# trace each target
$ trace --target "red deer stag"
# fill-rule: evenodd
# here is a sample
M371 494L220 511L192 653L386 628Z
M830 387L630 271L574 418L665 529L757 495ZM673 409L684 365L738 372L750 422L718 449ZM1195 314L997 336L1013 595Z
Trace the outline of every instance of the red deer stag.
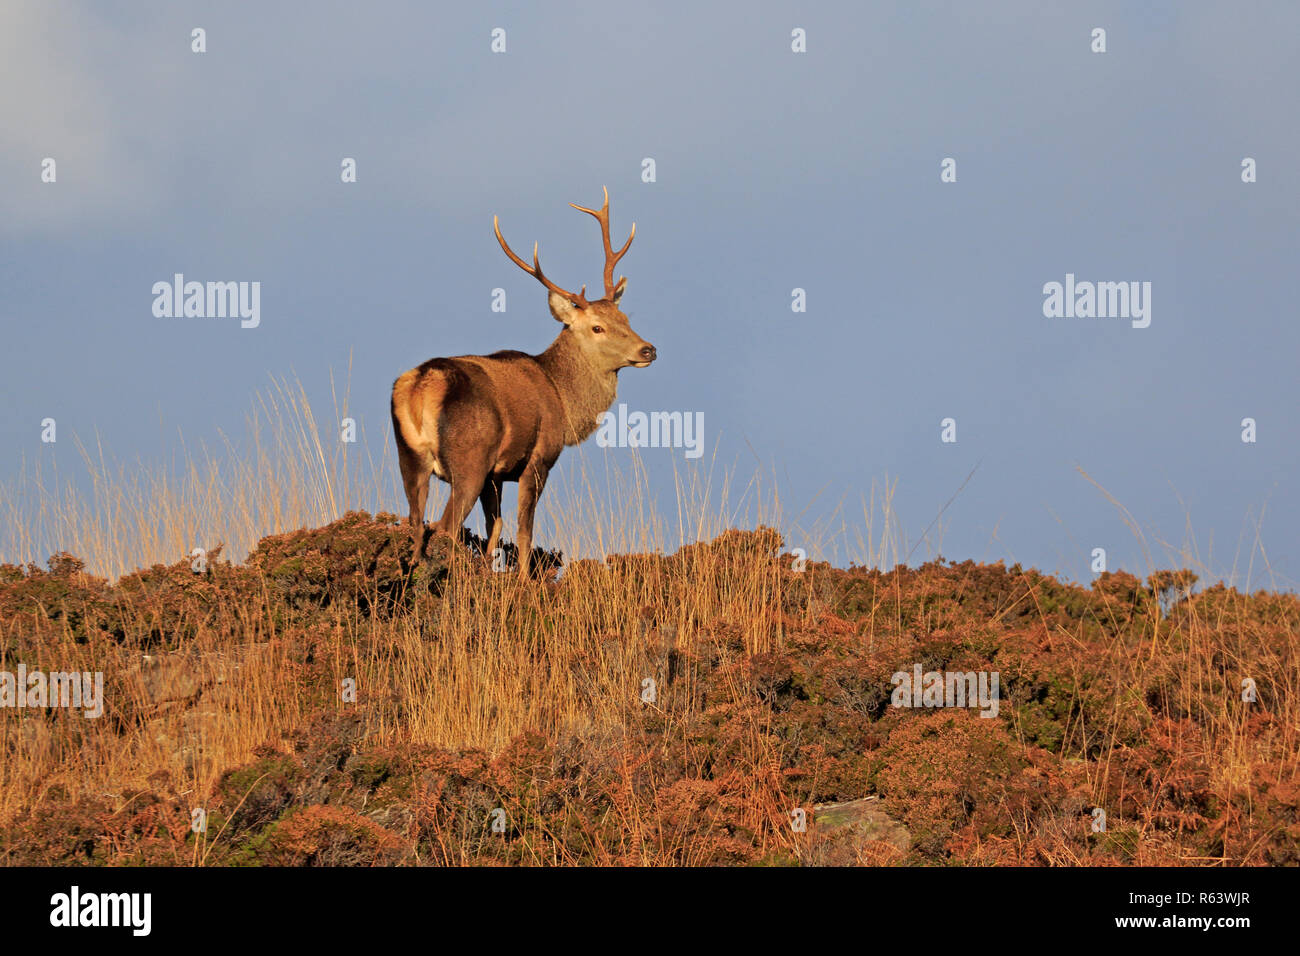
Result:
M544 277L536 246L531 267L507 246L494 216L495 235L507 257L547 287L550 312L564 327L548 349L537 356L509 350L486 355L434 358L398 377L392 389L391 410L411 524L418 529L413 561L424 556L423 524L431 473L450 484L450 497L434 531L457 536L477 500L481 502L489 535L487 554L492 555L500 543L502 484L507 481L519 482L517 547L521 577L528 577L536 505L551 469L565 446L579 444L597 428L597 416L609 408L616 397L617 373L626 366L647 367L656 359L656 348L634 332L619 306L627 278L614 282L614 268L627 251L635 234L635 223L626 243L615 253L610 238L608 189L600 211L569 204L600 222L604 249L604 298L588 302L584 286L574 295Z

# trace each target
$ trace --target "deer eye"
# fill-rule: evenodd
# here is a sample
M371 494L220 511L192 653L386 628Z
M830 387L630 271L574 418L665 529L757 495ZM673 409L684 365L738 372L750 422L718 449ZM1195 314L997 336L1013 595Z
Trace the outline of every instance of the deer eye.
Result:
M601 334L605 331L603 327L598 325L592 326L592 332L596 334Z

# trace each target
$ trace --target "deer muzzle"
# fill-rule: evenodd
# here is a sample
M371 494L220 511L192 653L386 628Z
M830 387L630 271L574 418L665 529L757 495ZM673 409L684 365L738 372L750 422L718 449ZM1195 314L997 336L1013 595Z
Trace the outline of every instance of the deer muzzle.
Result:
M634 360L630 363L635 367L640 368L648 367L657 357L657 349L648 343L638 351L637 355L639 360Z

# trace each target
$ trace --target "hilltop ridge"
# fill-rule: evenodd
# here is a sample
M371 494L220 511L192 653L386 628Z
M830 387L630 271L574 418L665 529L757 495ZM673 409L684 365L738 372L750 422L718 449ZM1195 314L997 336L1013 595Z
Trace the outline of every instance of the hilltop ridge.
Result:
M524 585L473 551L438 545L426 565L409 568L410 533L393 515L352 512L325 527L266 537L240 566L210 554L199 572L188 559L107 581L87 574L76 556L57 554L46 568L0 566L1 667L104 673L104 717L49 706L4 709L5 755L0 801L0 860L10 864L467 864L1300 864L1297 689L1300 598L1214 586L1189 595L1187 572L1102 573L1086 588L1017 566L941 561L886 571L794 561L774 529L734 530L666 555L635 554L568 563L549 553L543 579ZM900 696L898 674L996 675L996 713L947 699ZM861 825L846 837L829 805L862 803Z

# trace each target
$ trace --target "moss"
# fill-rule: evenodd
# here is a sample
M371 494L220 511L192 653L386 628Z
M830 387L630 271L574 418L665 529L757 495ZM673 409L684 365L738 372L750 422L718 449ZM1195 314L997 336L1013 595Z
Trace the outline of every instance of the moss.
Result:
M295 808L233 853L228 861L231 865L300 866L368 866L397 863L409 850L401 839L351 808L319 805Z
M1134 827L1109 828L1103 832L1092 834L1091 841L1101 853L1116 857L1126 863L1131 863L1136 856L1141 840L1140 831Z
M758 867L797 867L801 865L799 858L790 849L783 847L777 847L770 850L754 861L750 865Z

